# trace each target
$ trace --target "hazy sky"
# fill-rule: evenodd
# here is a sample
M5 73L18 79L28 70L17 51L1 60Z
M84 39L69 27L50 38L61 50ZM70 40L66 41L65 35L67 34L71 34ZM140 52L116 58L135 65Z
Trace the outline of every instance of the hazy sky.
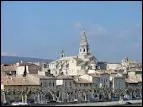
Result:
M12 2L2 2L1 19L2 24L1 25L2 36L1 39L1 49L2 55L12 55L34 57L53 59L56 59L59 55L61 50L63 49L67 56L75 55L79 54L78 53L80 38L80 33L83 25L85 27L90 48L90 51L97 59L105 61L114 62L120 62L122 58L126 56L137 61L141 61L142 57L142 9L140 1L132 1L124 2L126 1L116 2L109 1L107 2L75 2L77 1L63 2L30 2Z

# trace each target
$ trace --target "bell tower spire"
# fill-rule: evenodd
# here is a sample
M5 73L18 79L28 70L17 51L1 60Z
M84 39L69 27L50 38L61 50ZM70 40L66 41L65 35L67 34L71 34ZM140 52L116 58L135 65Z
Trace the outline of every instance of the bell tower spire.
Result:
M79 57L83 59L84 57L85 59L85 55L86 57L89 53L89 47L87 38L85 30L84 29L81 33L80 47L79 50Z

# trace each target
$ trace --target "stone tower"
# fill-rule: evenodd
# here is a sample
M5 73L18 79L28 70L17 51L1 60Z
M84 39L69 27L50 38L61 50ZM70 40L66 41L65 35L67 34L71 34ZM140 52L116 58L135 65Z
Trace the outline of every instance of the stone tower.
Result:
M88 54L89 56L89 47L86 35L86 34L84 30L81 34L80 46L79 51L79 58L80 58L84 59Z
M65 54L63 50L62 49L60 57L63 58L61 57L65 57Z

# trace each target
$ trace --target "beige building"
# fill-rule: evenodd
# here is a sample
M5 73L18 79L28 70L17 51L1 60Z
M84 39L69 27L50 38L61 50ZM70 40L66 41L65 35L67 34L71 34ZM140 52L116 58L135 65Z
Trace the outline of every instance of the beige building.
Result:
M15 64L7 64L9 65L3 64L5 65L1 65L1 76L7 76L16 75L16 71L17 65Z
M142 70L140 69L134 68L132 68L128 70L128 74L126 80L126 82L127 94L131 96L130 97L134 98L137 97L142 97Z
M75 99L71 99L71 97L73 93L74 87L75 87L74 84L73 77L69 76L61 75L56 77L52 76L48 77L49 76L40 76L41 90L43 92L42 97L40 96L41 99L40 100L41 103L48 103L46 102L54 100L58 101L67 102L72 101ZM42 102L43 101L45 102Z
M7 76L5 75L10 76L18 76L23 75L23 74L26 69L27 74L38 74L38 71L42 70L41 69L41 67L37 65L29 63L16 63L16 64L2 65L1 66L1 73L3 76Z
M129 95L130 98L135 98L139 97L142 98L142 81L134 80L126 79L126 83L127 95Z
M23 102L27 102L27 99L34 99L32 100L36 99L35 93L40 89L40 85L39 78L37 76L29 75L25 77L21 76L2 76L1 79L1 83L3 86L3 88L4 94L3 94L6 100L10 101L15 100L21 100ZM34 94L31 94L32 93Z

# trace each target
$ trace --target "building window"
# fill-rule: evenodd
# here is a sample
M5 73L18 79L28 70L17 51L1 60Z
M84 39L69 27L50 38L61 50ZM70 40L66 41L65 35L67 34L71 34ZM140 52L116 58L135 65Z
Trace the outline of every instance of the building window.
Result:
M51 86L51 82L49 82L49 86Z
M88 84L84 83L84 86L88 86Z
M70 86L72 86L71 83L70 81Z
M54 81L53 83L53 88L54 86Z
M46 82L44 82L44 87L46 87Z
M65 80L65 86L67 86L67 82Z

